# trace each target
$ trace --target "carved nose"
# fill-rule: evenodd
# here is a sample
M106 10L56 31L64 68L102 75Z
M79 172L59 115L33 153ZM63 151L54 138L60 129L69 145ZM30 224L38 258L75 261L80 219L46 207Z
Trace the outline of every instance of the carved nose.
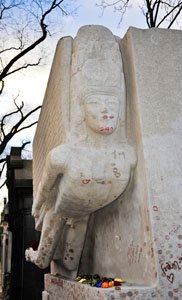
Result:
M108 111L107 107L104 105L101 110L101 113L107 113Z

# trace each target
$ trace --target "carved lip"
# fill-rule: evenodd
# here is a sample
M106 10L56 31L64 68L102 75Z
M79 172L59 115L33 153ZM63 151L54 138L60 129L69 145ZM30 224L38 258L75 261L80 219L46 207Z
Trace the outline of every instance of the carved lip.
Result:
M113 127L101 127L100 130L102 132L112 132L113 131Z

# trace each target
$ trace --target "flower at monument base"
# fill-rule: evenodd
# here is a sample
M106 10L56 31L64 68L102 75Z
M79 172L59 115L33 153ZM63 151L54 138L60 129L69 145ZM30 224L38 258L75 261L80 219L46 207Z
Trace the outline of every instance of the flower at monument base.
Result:
M113 287L117 288L121 287L124 282L125 284L125 281L123 279L119 278L113 278L101 277L97 274L93 275L79 275L75 280L80 283L84 284L88 284L93 287L102 288L109 288Z
M101 286L103 288L108 288L109 287L109 283L107 282L103 282Z

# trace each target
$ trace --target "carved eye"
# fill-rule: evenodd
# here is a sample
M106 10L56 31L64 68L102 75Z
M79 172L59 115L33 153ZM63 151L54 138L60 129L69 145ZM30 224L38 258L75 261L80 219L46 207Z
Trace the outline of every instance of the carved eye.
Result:
M99 106L101 104L97 101L93 100L88 100L86 103L86 104L95 106Z

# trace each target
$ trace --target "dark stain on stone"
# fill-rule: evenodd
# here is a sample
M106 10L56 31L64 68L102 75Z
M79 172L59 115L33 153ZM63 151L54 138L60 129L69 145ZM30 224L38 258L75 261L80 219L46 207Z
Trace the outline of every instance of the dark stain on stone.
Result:
M169 297L173 297L173 292L171 291L169 291L168 294Z
M153 299L154 298L156 297L156 293L154 292L153 291L151 295Z

